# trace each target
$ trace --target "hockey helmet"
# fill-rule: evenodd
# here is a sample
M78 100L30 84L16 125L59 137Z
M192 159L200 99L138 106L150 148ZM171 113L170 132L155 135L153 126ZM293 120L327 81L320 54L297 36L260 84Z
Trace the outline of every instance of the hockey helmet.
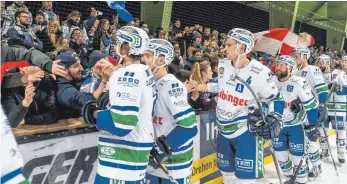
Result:
M343 56L341 60L343 61L347 61L347 56Z
M296 64L295 60L292 56L286 55L281 55L283 56L279 56L277 59L277 61L282 62L287 64L287 67L291 66L293 69L291 70L296 70Z
M310 50L306 47L296 47L293 52L293 54L300 54L301 56L301 58L303 58L302 56L306 55L306 57L307 61L310 57Z
M148 49L149 43L149 38L146 32L140 28L128 26L123 26L118 30L116 34L117 40L121 42L121 44L125 42L129 43L130 49L129 54L132 55L141 55L145 52L144 51Z
M155 59L159 57L160 55L164 55L165 57L165 65L169 65L172 61L174 58L174 49L171 43L166 40L160 39L150 39L149 44L149 51L153 52L154 56Z
M228 37L233 39L236 40L236 41L246 45L245 54L247 54L252 51L252 50L254 47L255 38L253 34L249 31L244 29L239 28L235 28L231 30L230 30L227 35Z
M318 62L323 62L327 64L329 66L330 66L331 60L330 56L322 54L322 55L318 57Z

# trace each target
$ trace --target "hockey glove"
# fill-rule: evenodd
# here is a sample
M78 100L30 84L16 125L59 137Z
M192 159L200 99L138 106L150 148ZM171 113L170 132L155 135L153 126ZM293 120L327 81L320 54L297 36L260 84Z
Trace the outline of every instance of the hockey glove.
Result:
M341 87L335 83L330 83L329 82L328 87L331 92L336 92L341 90Z
M248 120L247 124L249 130L253 135L262 137L267 140L272 139L278 136L283 126L282 116L276 112L272 112L265 116L265 120L262 119L261 114L262 112L258 109L251 108L249 109Z
M99 97L97 101L97 106L102 110L110 109L109 95L109 91L105 91L107 92L103 92Z
M294 113L297 113L301 111L302 109L303 111L303 108L301 100L299 98L291 102L290 110Z
M82 115L83 119L88 125L93 126L96 124L96 118L94 117L94 113L96 110L100 110L97 106L96 100L90 100L92 101L88 101L82 108Z
M315 125L304 125L304 130L308 138L311 142L316 142L317 138L320 137L320 133L318 129L317 129Z
M163 134L162 136L158 137L155 142L153 147L150 153L151 157L150 155L149 165L153 166L156 169L160 167L160 163L167 160L170 155L172 154L171 149L167 143L166 140L166 138Z

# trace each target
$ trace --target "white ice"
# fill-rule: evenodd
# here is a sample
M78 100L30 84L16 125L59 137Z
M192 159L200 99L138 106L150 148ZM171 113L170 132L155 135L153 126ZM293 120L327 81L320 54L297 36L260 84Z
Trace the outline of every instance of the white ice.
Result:
M329 161L324 161L322 167L323 173L322 171L321 177L320 177L313 181L310 181L306 184L347 184L347 163L343 164L339 164L337 159L336 142L335 144L336 136L335 135L331 136L330 136L329 140L331 145L333 154L335 161L337 164L337 168L339 176L338 178L336 175L335 170L330 156ZM265 167L265 178L257 181L257 183L262 184L276 183L277 184L279 183L276 172L273 162Z

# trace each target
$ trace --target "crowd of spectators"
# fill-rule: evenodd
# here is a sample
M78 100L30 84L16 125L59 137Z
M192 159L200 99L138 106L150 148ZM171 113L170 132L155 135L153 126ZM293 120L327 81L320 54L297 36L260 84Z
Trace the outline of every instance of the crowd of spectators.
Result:
M82 17L80 12L74 10L68 14L67 20L61 20L59 15L54 12L54 5L52 1L44 1L41 8L36 12L31 12L23 1L17 1L6 7L4 2L1 2L1 39L2 51L6 48L5 56L8 61L25 59L29 61L30 66L7 70L1 84L1 102L13 128L21 124L37 125L52 124L62 119L80 116L83 105L91 100L98 99L106 87L111 74L115 68L120 66L119 62L123 59L122 66L127 65L127 58L123 57L129 53L129 45L117 43L115 33L121 26L118 15L114 15L111 19L106 19L96 7L90 7L90 17ZM182 81L192 78L200 83L205 83L216 80L218 72L218 60L224 58L223 45L226 34L198 24L191 26L182 27L180 20L174 20L168 31L161 28L152 31L148 29L148 24L135 17L134 20L124 24L130 26L140 27L152 38L166 39L174 45L174 59L168 67L168 71ZM213 111L216 103L217 94L195 92L189 95L189 102L193 108L205 111ZM311 47L312 55L309 63L314 63L315 59L322 53L329 55L337 61L346 54L344 50L340 53L329 48L319 47ZM273 70L276 63L275 57L266 54L256 53L256 58Z

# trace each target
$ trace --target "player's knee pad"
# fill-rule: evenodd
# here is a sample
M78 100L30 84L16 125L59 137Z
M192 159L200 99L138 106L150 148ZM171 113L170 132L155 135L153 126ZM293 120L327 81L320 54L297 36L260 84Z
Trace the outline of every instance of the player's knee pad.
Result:
M313 166L317 166L320 165L320 152L319 148L320 148L318 143L314 142L309 142L309 144L310 144L308 149L307 150L309 159L311 162Z
M287 176L292 175L292 171L293 165L291 159L289 157L289 153L286 151L275 151L275 154L279 163L280 166L283 173L283 174Z

